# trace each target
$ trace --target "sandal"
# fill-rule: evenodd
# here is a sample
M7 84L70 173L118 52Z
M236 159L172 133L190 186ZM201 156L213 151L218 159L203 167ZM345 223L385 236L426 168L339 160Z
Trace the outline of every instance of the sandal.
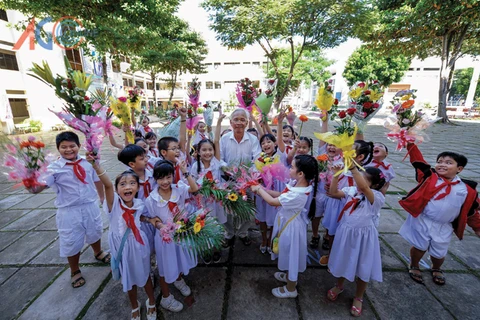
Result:
M82 275L80 270L77 270L71 274L71 284L73 288L78 288L84 285L86 282Z
M110 263L111 257L110 253L106 253L102 250L97 254L96 253L95 258L96 260L106 264ZM104 254L105 255L101 258L99 257L103 255L101 254Z
M420 268L418 267L409 266L408 272L409 270L409 276L416 282L422 284L424 284L423 278L421 274L415 273L411 271L417 270L420 271Z
M131 314L131 320L140 320L140 306L141 306L139 301L137 301L137 303L138 307L134 309L132 309ZM138 314L135 318L133 315L135 313L138 312Z
M350 312L352 316L356 317L360 317L362 313L363 309L362 306L363 308L363 299L362 299L355 297L354 300L355 303L355 300L360 302L362 305L360 308L357 307L352 304Z
M326 250L330 250L330 247L329 240L324 237L322 245L322 249Z
M245 246L250 246L252 242L250 238L248 236L244 236L246 237L240 238L240 239Z
M320 236L314 237L312 236L310 243L310 248L314 249L318 248L320 240Z
M146 312L147 317L147 320L153 320L157 319L157 312L155 303L152 305L151 306L148 298L146 301L147 313ZM156 309L151 313L149 313L150 309Z
M337 300L338 296L344 291L343 285L342 287L340 287L336 285L332 289L328 290L327 295L328 300L333 301ZM332 290L337 289L340 291L336 293L336 292Z
M440 285L445 285L445 278L443 275L444 272L442 270L438 269L431 269L432 279L435 284ZM440 273L442 275L434 275L435 271L436 273Z
M262 254L265 254L267 249L267 247L265 246L260 246L260 250Z

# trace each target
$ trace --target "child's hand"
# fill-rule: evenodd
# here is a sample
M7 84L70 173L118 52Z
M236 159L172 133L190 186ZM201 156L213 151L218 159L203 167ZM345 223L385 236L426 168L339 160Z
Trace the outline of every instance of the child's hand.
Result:
M255 186L251 186L251 188L252 192L256 193L261 189L261 185L253 185Z
M226 116L225 114L220 114L218 119L217 121L218 125L219 123L220 125L223 120L224 118L225 120Z
M157 217L152 218L148 219L148 223L149 221L155 228L157 223L162 223L162 221Z
M341 164L334 164L336 165L332 165L331 168L331 169L334 173L335 174L343 169L344 166Z
M131 130L130 125L128 124L123 124L122 126L122 130L125 132L127 132Z
M97 165L96 161L98 157L95 153L91 152L86 152L86 160L91 163L95 168Z
M187 164L185 160L184 160L180 162L179 165L182 172L182 173L186 173L187 171Z
M184 107L181 108L180 109L179 107L178 112L182 119L186 117L187 113L187 109Z
M278 123L282 123L286 116L285 112L282 110L277 117L278 121Z
M294 142L294 148L295 150L299 148L300 146L300 141L297 137Z

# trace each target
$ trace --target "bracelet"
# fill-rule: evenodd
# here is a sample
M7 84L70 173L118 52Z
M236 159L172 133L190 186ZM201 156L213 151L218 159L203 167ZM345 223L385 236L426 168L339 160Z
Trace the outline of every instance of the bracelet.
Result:
M179 122L186 122L186 119L182 120Z
M183 173L183 175L186 179L187 178L190 176L190 172L186 171L188 172Z
M97 174L98 178L99 177L103 176L106 172L106 170L104 170L101 174Z

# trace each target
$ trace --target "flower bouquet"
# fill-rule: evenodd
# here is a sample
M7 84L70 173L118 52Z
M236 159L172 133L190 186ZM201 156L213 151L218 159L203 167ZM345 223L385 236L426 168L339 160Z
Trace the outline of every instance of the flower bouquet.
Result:
M294 122L296 118L296 115L291 106L288 106L287 110L288 112L286 116L287 121L289 125L293 127Z
M331 86L332 80L328 80L321 85L318 90L316 99L315 104L320 111L321 109L321 113L320 117L322 121L326 121L329 116L333 122L334 118L335 119L337 112L339 100L334 98L333 91Z
M255 105L255 99L257 96L257 92L249 78L245 78L240 80L237 84L236 91L236 96L239 102L239 106L251 112Z
M128 106L132 109L139 111L141 111L141 96L143 95L143 91L139 86L135 86L135 87L127 92L128 94Z
M365 126L368 122L381 108L383 103L383 92L380 84L376 79L370 83L359 82L353 86L351 90L348 94L350 99L349 106L355 108L356 112L353 119L358 126L359 131L362 132Z
M110 97L110 107L114 115L121 121L122 125L126 125L130 128L132 126L131 111L130 107L127 104L127 98L125 97L113 98L115 97ZM126 136L129 143L134 144L134 137L131 129L126 132Z
M428 136L423 131L440 118L429 118L423 113L421 109L415 111L414 107L416 95L415 94L416 90L401 90L393 97L392 104L394 106L392 111L393 115L386 119L384 126L392 131L386 135L391 140L397 142L396 150L400 151L408 145L406 144L415 142L420 143L427 140Z
M203 117L206 125L211 128L213 123L214 114L213 113L213 108L208 104L204 104L204 106Z
M207 198L213 199L213 201L220 202L225 209L226 212L233 215L236 219L236 220L241 222L250 220L255 214L256 211L254 202L245 195L239 198L239 192L235 188L234 182L224 183L221 184L218 180L214 180L212 174L209 170L203 177L201 186L200 187L198 193Z
M48 64L44 60L42 66L34 63L30 71L33 72L32 76L53 87L57 96L64 101L64 107L62 111L58 112L51 110L54 113L67 125L73 129L81 131L86 137L86 150L98 155L104 136L111 127L111 120L107 115L107 106L102 104L97 101L92 101L87 95L87 93L92 81L92 75L87 76L84 72L72 69L67 58L64 56L67 78L59 75L54 77Z
M353 147L357 132L357 126L352 120L352 118L356 112L355 108L351 107L344 111L343 110L338 113L341 123L337 126L335 126L335 130L333 132L319 133L313 133L319 139L333 145L342 150L343 156L344 166L343 170L338 171L335 175L339 175L341 172L345 173L354 165L362 169L364 169L353 159L356 157L356 153Z
M191 213L185 211L181 212L175 203L170 202L168 205L173 214L173 219L167 221L163 223L157 222L155 227L159 230L159 234L164 242L169 243L174 241L190 251L193 255L202 255L216 248L220 248L224 235L224 227L214 218L209 216L207 210L203 208Z
M37 142L35 136L31 136L25 141L21 141L17 137L18 146L11 144L7 144L6 148L9 153L5 155L5 159L3 165L11 170L8 174L8 179L12 181L19 182L15 187L17 187L23 184L27 189L35 190L37 188L45 185L44 180L45 176L48 172L49 157L44 154L45 143L38 141Z
M263 181L267 189L271 189L275 181L279 181L285 183L289 180L289 170L280 161L280 157L271 157L262 151L259 158L255 162L255 166L260 173Z
M263 121L267 121L267 116L270 111L276 94L276 90L277 80L273 79L270 80L268 80L267 85L267 89L263 92L262 93L259 89L260 95L254 98L256 106L261 110Z
M309 118L305 115L301 115L300 114L299 119L301 122L301 124L298 136L301 137L302 130L303 128L303 124L309 120Z
M201 84L202 83L198 82L198 78L194 78L193 77L192 82L189 83L187 90L187 95L189 99L189 103L195 111L196 111L199 105L200 92Z

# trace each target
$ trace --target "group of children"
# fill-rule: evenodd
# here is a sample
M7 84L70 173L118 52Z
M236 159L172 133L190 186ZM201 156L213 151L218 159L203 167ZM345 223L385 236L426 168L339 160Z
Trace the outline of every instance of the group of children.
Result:
M155 300L151 275L151 257L155 255L162 297L160 306L175 313L184 307L169 291L169 284L173 284L186 297L192 292L182 277L196 266L199 258L179 243L163 241L158 225L172 220L177 210L192 210L200 204L192 202L190 195L196 192L204 176L210 173L216 181L223 181L226 163L222 161L220 150L221 125L224 115L219 118L211 141L212 130L201 121L194 136L187 137L185 108L177 111L181 118L179 139L172 137L157 138L144 117L142 136L136 138L134 144L119 145L110 137L112 144L120 149L117 159L125 165L125 171L116 177L113 185L94 154L87 154L85 160L79 156L80 144L78 136L71 132L62 132L55 139L60 158L50 166L51 172L45 187L29 191L38 192L50 187L56 191L57 225L60 241L60 256L68 258L74 289L83 286L85 281L79 268L79 255L85 242L92 245L96 259L106 263L113 259L118 262L123 290L127 292L132 308L132 320L140 317L137 287L144 287L148 297L146 303L148 319L156 319ZM262 235L260 252L278 260L278 267L281 271L274 274L275 279L286 284L272 290L274 296L280 298L295 298L298 274L305 271L307 262L307 225L312 222L313 235L309 243L312 248L317 248L320 242L319 227L321 221L326 230L322 246L330 253L320 258L320 264L325 266L338 281L327 293L327 298L334 302L343 290L345 280L357 282L357 288L350 312L354 316L361 316L364 293L370 280L382 281L382 269L377 227L389 182L395 177L392 165L385 160L389 151L383 143L372 143L359 139L354 144L355 160L364 170L355 165L344 170L340 149L320 141L317 154L326 154L329 163L328 171L320 174L317 160L313 156L313 142L310 138L297 135L291 126L282 124L286 113L280 112L276 130L272 130L266 121L260 123L243 109L237 109L233 113L251 121L249 132L257 136L262 152L249 160L282 163L289 169L290 182L276 181L270 186L260 184L251 187L256 204L256 215ZM446 283L441 268L453 231L461 239L467 222L480 237L480 223L476 184L457 177L468 161L465 157L452 152L440 153L434 169L426 163L416 145L409 143L408 150L419 184L400 203L410 215L399 232L412 246L409 273L414 281L424 282L418 264L427 249L432 258L432 280L438 284ZM102 251L100 242L102 227L97 191L110 222L109 231L110 254ZM220 204L204 198L200 205L211 208L210 214L227 227L228 216ZM215 250L210 257L201 257L207 263L220 261L221 251ZM326 120L321 125L321 131L326 132L329 126Z

